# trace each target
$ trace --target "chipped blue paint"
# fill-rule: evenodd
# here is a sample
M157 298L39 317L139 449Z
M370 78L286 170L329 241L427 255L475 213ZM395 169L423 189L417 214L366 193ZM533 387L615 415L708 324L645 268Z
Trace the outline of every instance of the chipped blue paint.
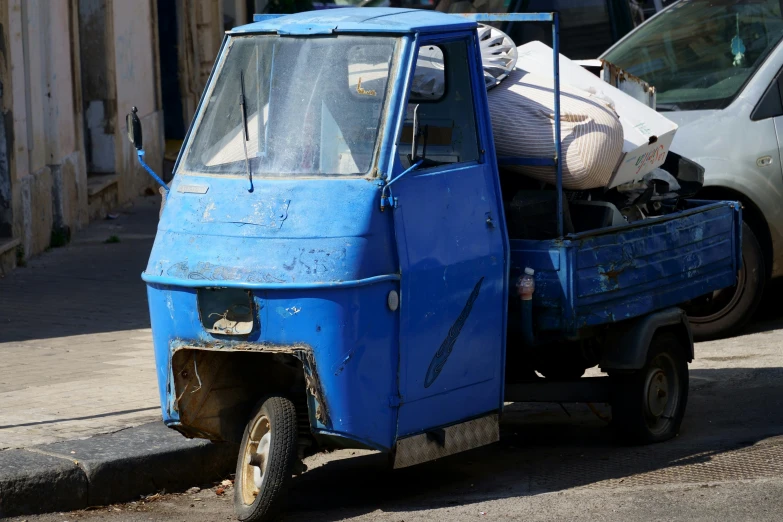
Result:
M512 240L512 275L518 275L526 266L536 269L536 291L534 295L535 318L537 330L553 332L572 338L577 336L581 328L628 319L682 303L716 289L734 285L741 260L741 209L736 203L693 201L691 209L661 218L648 220L640 223L569 236L563 241L534 241Z
M336 368L333 368L333 372L335 376L340 375L343 371L348 363L356 356L357 360L361 357L364 351L365 347L364 345L361 345L356 348L349 351L349 352L342 360Z
M283 319L288 318L300 312L301 308L293 306L286 308L279 306L275 310Z

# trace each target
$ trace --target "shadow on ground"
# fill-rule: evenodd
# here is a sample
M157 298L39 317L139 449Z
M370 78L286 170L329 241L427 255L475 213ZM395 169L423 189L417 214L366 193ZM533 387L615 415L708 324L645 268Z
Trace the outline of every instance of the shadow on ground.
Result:
M742 333L747 334L765 332L783 328L783 307L780 306L781 298L783 294L783 280L779 279L767 283L765 287L763 298L756 313L751 322Z
M783 471L783 440L771 440L755 447L760 442L783 434L780 412L783 405L783 368L692 370L690 403L681 434L676 440L645 447L618 447L607 424L590 413L586 405L567 405L571 418L557 405L541 407L514 407L504 415L501 440L496 444L435 462L395 471L388 470L385 455L375 454L331 462L296 479L291 495L290 520L311 519L317 511L320 520L335 520L376 511L416 511L583 487L642 486L680 482L700 483L727 480L761 478L753 474L780 475Z
M0 280L0 343L150 328L145 286L140 276L146 266L157 227L160 198L153 196L138 199L134 206L117 212L116 219L99 220L73 236L73 242L63 247L53 249L27 262L27 266L18 268Z

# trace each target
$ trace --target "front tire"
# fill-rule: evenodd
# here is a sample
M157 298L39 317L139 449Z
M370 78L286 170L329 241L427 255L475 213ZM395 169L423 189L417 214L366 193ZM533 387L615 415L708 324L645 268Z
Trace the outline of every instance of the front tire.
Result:
M623 373L612 375L612 423L620 440L625 443L634 444L648 444L667 440L677 436L686 409L688 393L688 372L686 348L677 336L668 332L655 334L648 350L647 362L643 368L632 373Z
M255 408L245 429L238 457L235 480L234 508L237 518L244 522L263 522L275 519L282 509L285 501L285 495L292 476L297 454L297 427L295 407L289 399L279 396L270 396L259 402Z
M731 336L740 331L748 322L756 310L762 298L766 276L763 251L755 235L747 224L743 222L742 237L742 266L738 274L736 286L720 290L693 300L684 307L690 321L695 341L702 341Z

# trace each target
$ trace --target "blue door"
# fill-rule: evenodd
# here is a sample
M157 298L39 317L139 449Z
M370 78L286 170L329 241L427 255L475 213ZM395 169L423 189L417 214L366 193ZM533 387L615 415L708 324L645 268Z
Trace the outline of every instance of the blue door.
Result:
M421 42L409 99L406 119L398 149L399 160L406 168L412 161L412 117L416 109L420 132L417 138L417 158L425 158L421 166L394 185L394 195L397 199L394 217L401 266L400 405L398 421L398 437L457 422L499 409L502 404L503 359L505 336L505 230L493 165L485 161L483 140L478 126L487 122L476 114L470 71L478 69L470 35L458 39Z

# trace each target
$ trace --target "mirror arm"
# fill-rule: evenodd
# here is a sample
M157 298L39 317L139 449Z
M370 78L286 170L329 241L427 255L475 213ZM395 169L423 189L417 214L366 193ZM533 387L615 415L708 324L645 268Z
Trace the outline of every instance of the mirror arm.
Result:
M142 166L156 182L160 184L168 194L170 188L151 168L147 165L143 158L145 153L143 149L137 149L137 156L139 161Z
M126 123L129 141L131 142L136 150L138 160L141 165L154 180L163 187L168 195L170 189L168 185L148 166L144 160L145 151L143 150L141 122L138 116L138 111L137 107L133 106L130 113L126 115Z
M388 194L390 185L403 177L410 172L415 170L422 164L424 160L419 160L404 171L399 175L387 183L383 185L381 196L380 209L382 213L387 206L392 206L391 201Z

